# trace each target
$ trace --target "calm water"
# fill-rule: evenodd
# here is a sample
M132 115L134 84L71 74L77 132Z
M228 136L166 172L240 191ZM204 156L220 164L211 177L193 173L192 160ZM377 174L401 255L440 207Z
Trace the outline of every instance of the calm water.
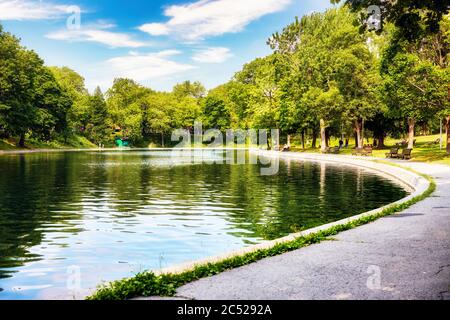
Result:
M279 173L274 176L260 176L260 165L196 164L189 164L184 157L173 164L169 160L170 153L162 151L126 151L122 152L106 152L52 153L0 156L0 299L71 298L83 293L85 288L92 288L101 282L130 276L140 271L164 267L222 253L357 214L397 200L405 196L406 192L397 184L363 169L330 164L292 161L281 161ZM221 160L224 153L220 151L208 151L208 159ZM77 279L81 279L81 292L77 288Z

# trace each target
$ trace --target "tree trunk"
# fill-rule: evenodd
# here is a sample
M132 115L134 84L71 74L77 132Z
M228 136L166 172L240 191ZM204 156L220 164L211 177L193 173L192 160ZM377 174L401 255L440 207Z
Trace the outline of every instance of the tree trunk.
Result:
M304 151L305 147L305 130L303 129L301 134L301 138L302 148Z
M447 154L449 154L450 156L450 116L447 117L446 126L446 137L447 141L446 148Z
M379 135L381 136L377 137L377 148L380 149L384 149L385 147L384 140L384 138L385 140L384 135Z
M361 142L360 146L361 148L364 147L364 143L365 131L365 123L364 119L362 119L361 124ZM367 141L369 141L368 139Z
M320 124L321 142L321 149L322 151L326 151L327 146L327 142L326 129L325 120L321 119L320 120Z
M317 131L315 130L313 130L312 137L312 148L315 149L316 149L317 139Z
M164 133L161 133L161 136L162 146L164 149L164 143L165 145L164 138Z
M331 143L329 142L331 142L331 138L330 131L326 129L325 131L326 137L326 147L329 147Z
M413 119L408 119L408 149L413 149L414 147L415 129L415 120Z
M25 135L23 132L20 136L19 142L18 145L19 147L24 148L25 146Z
M355 142L356 148L362 148L362 145L361 124L359 120L355 120L354 126L355 132Z
M287 145L290 149L291 145L291 136L289 133L287 136Z

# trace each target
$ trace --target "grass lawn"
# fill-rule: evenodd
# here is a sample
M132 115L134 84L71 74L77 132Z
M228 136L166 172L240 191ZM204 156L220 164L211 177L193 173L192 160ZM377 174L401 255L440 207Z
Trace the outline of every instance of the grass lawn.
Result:
M432 135L430 136L422 136L416 137L416 144L412 154L412 161L427 162L450 165L450 156L446 154L445 145L445 141L441 151L439 143L435 144L434 142L439 139L439 135ZM385 141L386 149L373 150L373 157L380 157L384 158L386 153L390 151L390 148L394 146L401 139L393 139L389 138ZM299 146L294 144L293 147L293 151L304 152L314 152L319 153L320 149L311 149L311 148L303 150ZM351 155L355 145L351 143L348 148L341 151L341 154ZM338 146L340 140L336 139L331 141L331 146Z
M21 148L17 147L17 140L13 138L5 139L0 139L0 150L7 151L24 150L47 149L65 149L76 148L78 149L93 148L97 147L85 138L80 136L73 136L68 139L67 142L61 141L52 141L48 143L33 140L29 140L25 142L26 148Z

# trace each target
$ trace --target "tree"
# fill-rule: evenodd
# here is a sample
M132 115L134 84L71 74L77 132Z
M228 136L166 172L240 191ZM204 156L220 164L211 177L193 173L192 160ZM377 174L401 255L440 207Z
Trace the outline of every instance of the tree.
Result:
M377 69L378 65L374 57L369 51L365 44L360 43L337 53L335 57L336 67L336 79L339 90L343 98L345 109L344 111L345 117L343 117L347 123L351 123L356 134L356 148L363 148L363 138L362 130L364 123L373 118L376 113L381 109L381 103L377 100L376 87L380 84L381 80Z
M27 50L20 45L19 39L4 31L0 24L0 122L8 135L15 135L19 136L18 146L25 147L25 135L33 126L38 115L38 109L36 105L35 95L36 87L39 86L39 73L43 71L43 62L34 51Z
M427 61L421 61L416 55L410 54L397 54L384 75L385 82L384 86L384 90L386 102L390 107L392 113L400 115L408 120L408 139L409 143L408 148L414 148L415 123L419 120L424 120L438 112L441 104L447 97L442 95L447 85L443 80L435 65Z
M199 99L205 96L206 92L206 90L204 86L199 82L198 81L194 82L189 81L185 81L185 82L175 85L172 92L178 98L191 97L197 99Z
M103 144L108 141L109 137L112 132L111 128L112 128L108 115L106 102L103 95L101 90L98 86L95 90L93 95L89 97L86 132L88 139L97 144Z
M277 63L275 55L271 55L264 58L259 58L245 65L242 71L238 72L235 76L236 81L244 85L246 92L245 97L247 106L245 112L248 122L249 128L262 129L280 129L280 101L281 93L277 71Z
M139 104L142 111L142 123L143 135L146 136L152 133L159 133L161 136L161 144L164 148L165 143L164 138L164 134L170 130L173 113L176 107L176 101L173 95L169 93L149 93L137 102Z
M399 31L401 38L411 41L415 41L424 37L429 34L437 33L443 16L449 13L449 5L447 0L420 0L422 1L413 0L344 0L344 3L348 4L354 11L361 12L361 24L365 29L368 15L367 9L372 5L377 5L381 10L381 17L387 22L393 23ZM331 0L332 4L340 3L342 0Z
M201 113L201 100L206 96L206 88L199 82L194 82L186 81L182 83L175 85L172 91L172 96L176 101L177 105L174 111L172 126L177 129L184 128L190 130L193 128L195 122Z
M67 112L68 126L75 131L84 134L88 124L88 120L90 104L90 96L88 91L85 86L85 79L73 70L67 67L49 67L54 76L61 87L66 92L67 92L73 102L72 107Z
M218 97L211 94L204 99L203 104L203 124L205 128L222 130L222 131L230 128L230 114L224 101Z
M422 62L416 61L414 68L416 72L426 72L429 77L445 79L447 72L440 73L431 71L431 67L426 65L427 61L444 70L448 69L449 37L449 8L448 1L436 0L425 0L421 1L407 0L386 1L378 0L345 0L345 3L349 4L353 10L361 12L361 27L366 28L367 9L369 5L378 5L381 10L381 16L388 23L392 23L395 27L395 31L390 40L390 44L384 54L381 72L391 79L393 70L390 66L394 63L405 59L413 63L414 58L404 55L416 55ZM450 126L450 120L448 104L448 98L445 102L442 97L448 90L442 85L438 85L439 93L429 91L425 83L419 85L409 78L414 76L399 75L398 78L406 79L410 86L414 87L412 94L418 90L421 94L417 94L422 97L432 94L434 100L432 103L440 105L440 112L446 112L447 126ZM409 148L413 143L412 139L415 121L408 110L407 112L410 141ZM450 131L447 129L447 150L450 155ZM399 90L398 93L405 94L405 90ZM331 0L332 3L337 3L341 0ZM393 85L392 81L388 79L389 85ZM424 64L420 68L417 64ZM404 70L400 68L398 71Z
M343 98L338 88L332 86L329 90L325 91L316 87L311 87L303 96L302 103L318 115L316 117L320 119L320 126L321 148L323 152L328 146L329 148L326 130L330 125L331 122L341 115L342 109Z
M142 121L143 123L141 105L137 102L148 94L154 92L151 90L143 87L132 80L120 78L115 80L112 87L106 92L107 102L107 109L113 126L120 127L130 139L136 142L142 139Z
M276 33L267 41L279 59L281 83L285 82L282 106L292 106L286 107L282 111L284 126L290 129L296 125L304 128L311 121L319 121L321 129L322 148L326 148L328 144L328 137L327 128L333 126L342 121L342 113L346 115L346 121L350 121L358 134L357 144L361 147L361 122L371 117L379 106L375 101L372 89L378 80L376 76L376 61L367 44L367 35L360 33L358 27L352 23L357 17L345 7L329 10L324 13L315 13L305 16L284 28L282 33ZM329 99L334 97L340 106ZM325 108L318 104L319 101L328 107ZM297 112L288 110L296 107Z
M50 141L53 134L62 134L66 140L69 134L67 115L72 106L73 102L69 93L62 88L56 80L51 71L46 67L42 66L36 79L34 91L34 99L33 106L36 110L35 117L30 129L31 129L33 135L43 140Z
M201 117L202 107L199 100L192 97L187 96L182 98L176 98L172 95L175 105L174 110L171 111L172 116L171 121L171 127L175 129L184 129L191 130L194 126L195 121Z

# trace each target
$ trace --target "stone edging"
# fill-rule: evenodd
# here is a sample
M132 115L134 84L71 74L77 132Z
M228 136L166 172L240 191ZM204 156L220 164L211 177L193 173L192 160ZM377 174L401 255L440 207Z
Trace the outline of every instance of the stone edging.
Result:
M391 179L404 185L412 191L410 195L398 201L374 210L310 229L274 240L236 250L216 256L190 262L176 266L153 271L156 275L163 274L179 274L192 269L196 266L211 263L216 263L231 258L254 252L261 249L269 249L278 244L292 241L297 238L307 236L313 234L341 225L367 217L375 215L390 207L398 205L407 202L412 199L423 194L430 187L430 182L423 177L411 171L398 167L372 161L366 158L343 156L313 154L291 153L284 153L268 151L253 150L251 151L263 156L272 157L278 157L281 159L285 159L327 162L338 163L345 165L355 166L374 171L389 177Z

